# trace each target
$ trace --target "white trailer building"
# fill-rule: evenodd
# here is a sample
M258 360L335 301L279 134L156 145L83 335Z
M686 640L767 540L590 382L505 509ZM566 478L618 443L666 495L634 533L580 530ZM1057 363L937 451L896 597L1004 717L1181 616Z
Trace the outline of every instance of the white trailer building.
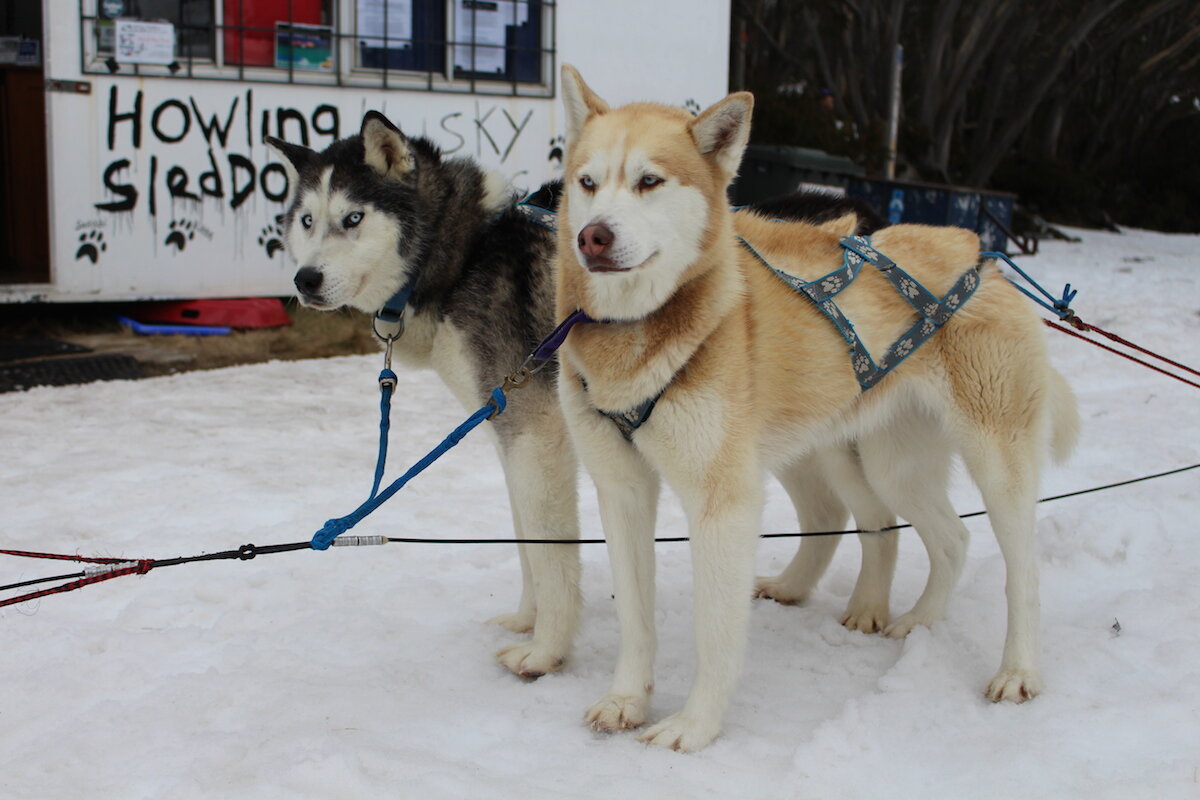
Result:
M40 0L7 0L0 52L0 65L0 302L72 302L288 295L293 271L280 250L277 220L287 193L287 174L261 141L266 134L318 148L357 131L364 111L379 109L409 134L428 136L450 154L471 155L506 174L517 188L535 186L561 170L562 116L556 95L559 65L571 62L611 102L647 99L699 108L726 94L730 0L191 0Z

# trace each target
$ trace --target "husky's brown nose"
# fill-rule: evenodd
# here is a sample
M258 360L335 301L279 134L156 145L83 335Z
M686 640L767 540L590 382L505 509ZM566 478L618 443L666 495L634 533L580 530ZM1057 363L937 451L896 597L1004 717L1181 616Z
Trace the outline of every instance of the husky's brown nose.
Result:
M578 236L577 243L580 250L584 255L590 258L598 258L604 256L614 239L614 234L605 224L593 224L585 227Z

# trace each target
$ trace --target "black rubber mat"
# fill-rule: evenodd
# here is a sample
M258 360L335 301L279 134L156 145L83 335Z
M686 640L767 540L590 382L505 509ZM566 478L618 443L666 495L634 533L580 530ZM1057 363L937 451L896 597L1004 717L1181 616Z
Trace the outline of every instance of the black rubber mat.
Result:
M53 386L88 383L100 380L125 379L135 379L143 377L141 367L133 357L121 354L104 354L76 357L64 357L6 364L0 364L0 393L25 389L35 386Z
M52 356L59 356L74 353L85 353L91 351L87 347L42 336L31 336L15 338L0 338L0 363Z

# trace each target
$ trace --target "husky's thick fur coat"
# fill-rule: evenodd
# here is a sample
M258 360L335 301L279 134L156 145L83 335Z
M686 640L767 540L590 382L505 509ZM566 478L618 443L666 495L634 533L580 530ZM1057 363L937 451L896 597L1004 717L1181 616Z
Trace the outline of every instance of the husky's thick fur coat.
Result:
M839 235L817 227L730 213L725 193L748 141L752 96L738 92L695 117L681 110L644 103L611 109L565 66L562 85L568 132L555 278L559 317L580 308L599 323L576 326L560 352L559 393L576 448L596 484L613 571L622 638L611 690L586 712L594 729L613 732L648 722L655 652L653 536L660 477L679 494L688 517L693 563L697 673L684 707L641 734L644 741L685 751L703 747L717 735L743 659L765 471L787 472L822 448L856 447L837 485L864 513L884 517L892 510L915 525L929 552L932 570L923 595L886 630L896 637L941 618L963 561L968 533L945 496L950 458L959 452L983 497L1007 567L1008 631L999 670L985 691L992 700L1024 701L1042 688L1037 666L1038 583L1034 546L1034 509L1043 441L1064 457L1075 440L1079 421L1071 391L1049 364L1038 316L990 263L983 267L978 291L924 346L867 392L856 381L843 338L816 306L778 279L738 242L743 237L776 268L810 281L841 265ZM873 243L940 298L979 258L978 237L964 229L901 225L879 231ZM913 323L912 309L882 275L868 268L836 299L870 352L880 353ZM604 414L636 407L658 397L651 418L626 440ZM803 564L759 585L759 592L783 599L806 590Z
M320 153L275 139L267 141L283 158L293 190L285 217L285 246L298 268L295 281L302 302L317 308L351 307L374 314L403 286L411 285L403 333L393 346L397 358L411 366L431 367L467 410L477 410L553 326L552 233L521 214L503 180L468 159L445 159L426 139L406 137L381 114L368 112L359 135L336 142ZM530 381L490 425L504 469L515 530L519 538L578 539L576 462L554 394L555 363L532 376ZM533 631L532 639L497 652L498 661L515 673L530 679L560 668L570 653L580 613L579 559L576 547L548 545L519 548L524 584L518 610L493 620L515 632Z

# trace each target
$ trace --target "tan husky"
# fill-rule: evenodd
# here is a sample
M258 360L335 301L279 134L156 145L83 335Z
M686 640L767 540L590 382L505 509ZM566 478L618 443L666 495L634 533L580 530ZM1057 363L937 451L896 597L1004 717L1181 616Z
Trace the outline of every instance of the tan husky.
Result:
M684 707L646 730L641 740L686 751L701 748L716 738L742 663L766 470L780 472L830 445L855 444L865 483L858 488L915 525L930 553L931 578L914 608L891 624L887 632L898 637L941 617L964 557L967 532L946 498L947 467L952 453L960 453L984 499L1007 566L1008 630L999 671L986 688L988 698L1021 702L1042 689L1037 667L1038 583L1034 547L1035 500L1044 441L1061 457L1069 452L1078 431L1078 414L1067 383L1049 366L1038 317L990 262L976 274L974 295L894 371L864 390L842 334L815 303L798 293L765 264L807 281L829 276L845 263L838 235L822 228L730 213L725 194L747 143L753 97L736 93L696 116L669 107L642 103L612 109L588 88L574 69L563 67L563 93L568 128L565 191L559 217L556 292L559 318L580 308L599 322L576 325L562 350L559 392L574 441L596 485L613 570L621 637L613 685L586 713L595 730L638 728L648 721L655 653L653 533L660 475L679 495L688 516L693 560L697 674ZM967 230L901 225L878 231L872 244L949 306L960 305L952 290L979 262L979 240ZM883 354L920 320L882 272L868 265L835 299L869 353ZM804 576L788 573L760 584L759 591L783 599ZM641 416L654 400L649 418L632 432L613 423L614 412Z

